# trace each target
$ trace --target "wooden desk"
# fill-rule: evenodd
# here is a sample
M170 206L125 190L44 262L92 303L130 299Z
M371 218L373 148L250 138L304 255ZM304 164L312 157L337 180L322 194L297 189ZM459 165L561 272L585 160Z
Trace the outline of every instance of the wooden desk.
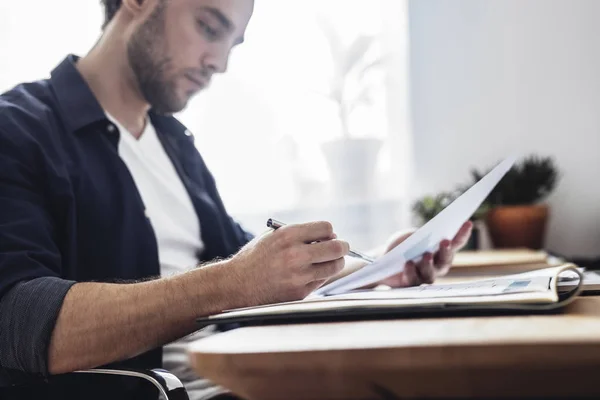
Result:
M585 297L578 299L558 315L412 319L243 328L214 336L195 343L190 348L191 363L198 373L248 399L256 400L279 399L367 399L520 397L600 395L600 297Z

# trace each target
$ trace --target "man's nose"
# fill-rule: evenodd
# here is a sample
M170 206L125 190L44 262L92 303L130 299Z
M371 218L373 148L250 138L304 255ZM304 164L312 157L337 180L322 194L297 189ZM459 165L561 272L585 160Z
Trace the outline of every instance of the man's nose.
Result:
M228 66L229 54L230 54L229 50L221 49L216 49L206 55L204 62L204 66L211 70L212 73L226 73Z

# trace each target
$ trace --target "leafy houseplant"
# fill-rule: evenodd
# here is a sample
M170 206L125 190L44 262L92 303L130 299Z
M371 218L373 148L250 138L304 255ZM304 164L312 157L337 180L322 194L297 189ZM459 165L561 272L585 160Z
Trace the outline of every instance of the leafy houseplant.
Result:
M419 219L421 224L425 224L435 217L453 201L456 197L451 193L444 192L433 196L425 196L414 202L412 209L413 211Z
M383 63L383 59L373 55L372 51L377 41L375 36L361 35L346 46L332 25L322 18L320 24L328 43L333 63L333 69L328 90L325 95L336 107L341 127L341 138L323 144L323 149L332 177L334 187L337 195L345 200L357 200L372 192L372 185L376 162L382 143L380 139L365 137L351 137L351 118L354 112L362 106L369 106L373 104L373 80L369 80L370 73Z
M494 245L501 248L512 247L526 247L540 250L543 246L547 223L549 216L549 205L542 203L556 187L559 177L557 166L552 158L530 155L514 166L491 192L487 200L490 209L486 217L486 223ZM484 176L476 170L472 171L473 178L477 181Z

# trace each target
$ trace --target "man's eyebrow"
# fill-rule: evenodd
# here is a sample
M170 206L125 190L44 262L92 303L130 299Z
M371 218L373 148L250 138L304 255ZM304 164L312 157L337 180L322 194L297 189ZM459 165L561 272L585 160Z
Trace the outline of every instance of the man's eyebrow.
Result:
M217 19L226 29L230 31L234 29L234 25L229 18L225 15L217 8L208 6L203 6L202 10L207 12ZM245 41L243 36L236 40L236 45L242 44Z
M226 16L217 8L208 6L205 6L201 9L207 12L217 19L227 30L231 30L235 27L234 26L230 19Z

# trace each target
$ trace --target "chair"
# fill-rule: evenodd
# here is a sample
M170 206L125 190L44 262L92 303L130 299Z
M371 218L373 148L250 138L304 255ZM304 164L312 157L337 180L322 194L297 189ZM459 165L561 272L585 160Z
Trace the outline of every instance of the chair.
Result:
M111 369L91 369L89 370L75 371L74 374L98 374L134 377L144 379L152 384L158 389L159 395L162 395L165 400L189 400L186 390L181 381L174 375L168 371L163 369L143 370L145 371L139 370L123 369L119 370Z
M126 369L105 369L99 368L95 369L77 371L64 375L69 379L74 378L78 375L104 375L137 378L142 379L152 384L158 391L161 400L189 400L187 392L181 381L174 375L168 371L163 369L142 370ZM0 397L4 398L2 394L2 389L21 390L22 385L16 384L2 385L6 383L0 381Z

